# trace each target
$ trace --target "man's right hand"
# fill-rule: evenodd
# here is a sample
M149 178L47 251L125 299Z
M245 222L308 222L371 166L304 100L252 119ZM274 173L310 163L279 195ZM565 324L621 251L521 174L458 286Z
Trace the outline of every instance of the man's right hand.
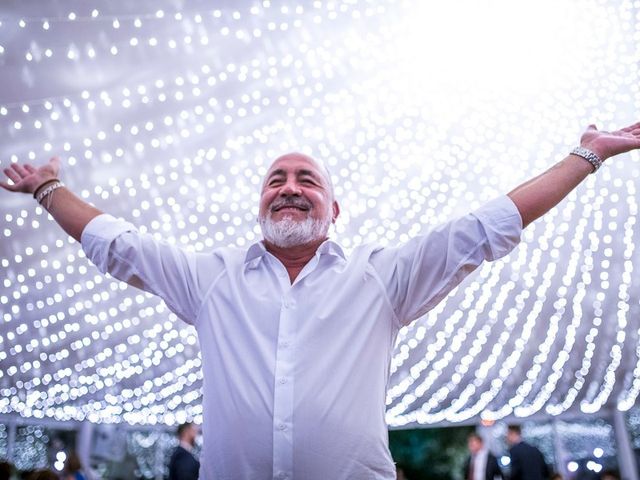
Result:
M48 193L47 200L41 204L53 217L58 224L71 236L80 242L82 232L88 223L103 212L76 196L65 187L60 187ZM60 169L60 160L56 157L52 157L48 163L38 168L25 164L14 163L8 168L4 168L4 174L14 183L0 182L0 186L9 191L34 194L40 186L52 180L56 179Z
M58 157L52 157L48 163L38 168L33 167L29 164L22 165L14 162L10 167L3 170L5 174L13 183L4 182L0 182L0 186L7 190L14 192L20 192L33 194L39 186L48 181L56 178L60 169L60 161Z

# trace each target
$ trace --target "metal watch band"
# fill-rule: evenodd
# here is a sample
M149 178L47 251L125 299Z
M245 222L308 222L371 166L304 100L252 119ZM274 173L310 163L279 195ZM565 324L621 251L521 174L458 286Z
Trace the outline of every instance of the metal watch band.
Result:
M581 146L577 146L570 153L581 157L588 161L595 169L590 173L595 173L599 169L603 162L595 153L588 149Z

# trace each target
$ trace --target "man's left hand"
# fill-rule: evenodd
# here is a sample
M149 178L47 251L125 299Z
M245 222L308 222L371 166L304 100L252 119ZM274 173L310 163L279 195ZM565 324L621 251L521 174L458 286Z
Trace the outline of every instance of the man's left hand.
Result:
M624 128L613 132L599 131L595 125L590 125L583 134L580 141L581 146L590 150L596 154L603 161L610 157L636 149L640 148L640 122L639 122Z

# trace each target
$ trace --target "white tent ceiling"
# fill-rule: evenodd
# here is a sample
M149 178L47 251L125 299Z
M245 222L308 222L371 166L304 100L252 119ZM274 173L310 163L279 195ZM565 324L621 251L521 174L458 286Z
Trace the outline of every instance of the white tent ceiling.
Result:
M130 2L80 0L61 2L11 1L0 4L0 167L15 161L41 163L54 154L64 158L63 180L77 193L113 215L126 217L154 235L202 252L227 243L245 247L260 238L256 221L259 183L271 160L289 150L301 150L323 159L332 171L343 213L333 235L348 248L367 241L395 243L475 207L549 167L577 143L581 131L590 121L605 129L637 121L640 113L640 2L582 0L421 2L417 1L212 2L175 0ZM387 420L392 427L598 411L604 407L631 408L640 393L640 254L636 249L640 167L637 153L616 157L553 211L525 231L522 244L507 258L482 267L434 310L401 333L391 367ZM195 331L179 322L158 299L99 274L86 260L77 243L64 235L30 197L0 192L0 412L28 417L156 424L200 417L201 370Z

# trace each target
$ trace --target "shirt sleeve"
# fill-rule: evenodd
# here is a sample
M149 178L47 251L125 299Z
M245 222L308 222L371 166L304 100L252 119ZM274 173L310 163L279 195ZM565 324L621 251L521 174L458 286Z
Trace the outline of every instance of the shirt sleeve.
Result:
M401 324L405 325L425 314L439 302L469 274L485 260L491 261L505 256L519 243L522 230L522 219L514 203L505 195L492 200L476 211L442 225L398 247L379 249L372 253L370 260L384 285L397 317Z
M114 277L138 288L160 296L174 313L187 322L193 324L197 316L206 287L206 279L202 277L204 269L198 267L198 254L185 251L179 248L157 240L151 235L138 232L132 224L103 213L91 220L82 232L81 241L84 252L102 273L109 273Z

